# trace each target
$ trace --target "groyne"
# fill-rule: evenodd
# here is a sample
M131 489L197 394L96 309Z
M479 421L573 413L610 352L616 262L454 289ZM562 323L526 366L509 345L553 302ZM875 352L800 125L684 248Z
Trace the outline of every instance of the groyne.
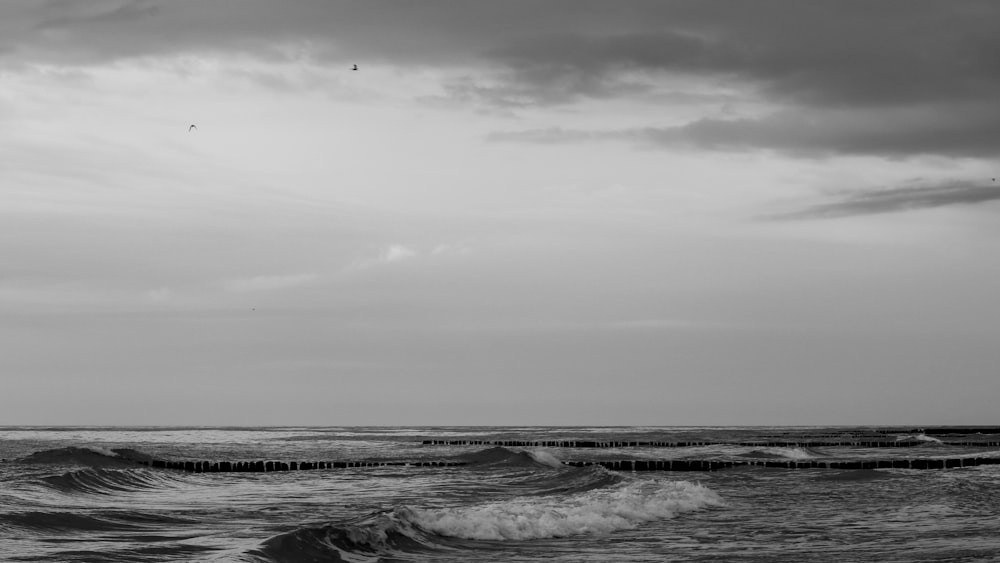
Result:
M303 471L325 469L398 466L423 467L449 467L465 465L465 462L441 461L418 461L410 462L388 461L293 461L289 462L281 461L216 461L164 460L154 460L150 461L136 461L141 465L156 468L178 470L197 473L252 473L290 471Z
M925 458L878 460L848 460L834 461L812 460L730 460L708 459L663 460L563 461L563 465L575 467L601 466L609 470L622 471L716 471L741 467L759 467L789 469L828 469L851 470L874 469L946 469L992 465L1000 465L1000 458L984 457L965 457L961 458ZM136 462L148 467L197 473L254 473L387 467L452 467L470 465L466 462L450 461L297 461L224 461L154 460Z
M751 466L787 469L828 469L851 470L874 469L946 469L987 465L1000 465L1000 458L954 458L950 459L928 458L911 459L823 461L811 460L803 461L781 460L625 460L615 461L568 461L563 464L578 467L599 465L611 470L630 471L712 471Z
M671 442L665 441L519 441L503 440L499 441L479 440L423 440L422 445L461 446L539 447L572 448L585 448L589 449L606 448L650 447L676 448L713 446L723 445L753 447L852 447L875 448L899 448L925 446L930 442L926 440L880 440L822 441L810 440L790 441L786 440L776 441L675 441ZM984 447L1000 447L1000 440L995 441L940 441L942 445Z

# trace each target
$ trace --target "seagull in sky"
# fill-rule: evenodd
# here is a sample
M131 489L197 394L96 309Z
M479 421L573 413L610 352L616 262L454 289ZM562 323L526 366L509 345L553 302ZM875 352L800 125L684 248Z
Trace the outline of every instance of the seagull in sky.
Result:
M189 127L188 131L190 132L197 129L196 125L192 124Z

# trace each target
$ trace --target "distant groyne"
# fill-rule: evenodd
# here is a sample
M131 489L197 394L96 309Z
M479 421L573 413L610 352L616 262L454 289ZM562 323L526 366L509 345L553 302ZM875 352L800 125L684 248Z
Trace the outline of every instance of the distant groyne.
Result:
M986 457L965 457L961 458L916 458L912 459L823 461L819 460L728 460L710 459L660 460L564 461L563 465L575 467L600 466L608 470L645 472L650 471L716 471L741 467L760 467L786 469L825 469L848 470L887 469L916 469L921 470L963 468L984 465L1000 465L1000 458ZM206 461L154 460L136 462L148 467L199 473L258 473L356 468L399 467L453 467L471 465L467 462L455 461L418 461L410 462L388 461L302 461L298 462L264 461Z
M482 440L423 440L422 445L461 446L537 447L578 448L593 449L610 448L654 447L673 448L716 446L773 447L849 447L872 448L900 448L924 446L933 442L926 440L849 440L827 441L807 440L791 441L787 440L777 441L663 441L522 441L500 440L496 441ZM1000 440L995 441L940 441L942 445L983 447L1000 447Z
M476 439L447 440L429 439L421 441L424 446L444 446L510 448L554 448L584 450L638 448L691 448L715 446L734 446L754 448L856 448L860 449L909 448L932 445L990 448L1000 447L1000 427L934 427L907 429L899 428L861 429L842 432L792 432L765 435L742 441L604 441L582 440L498 440ZM907 459L900 459L898 453L882 459L874 456L850 453L833 460L825 458L795 459L735 459L717 454L703 453L704 458L670 459L571 460L561 462L566 466L578 467L599 466L612 471L718 471L742 467L750 468L860 470L889 469L909 469L922 470L953 469L986 465L1000 465L1000 458L989 456L996 451L983 451L981 455L965 452L963 457L946 457L948 453L932 448L920 451L927 455L937 450L939 456L931 457L905 454ZM135 458L134 462L147 467L196 473L256 473L363 468L400 467L443 468L480 464L460 456L438 460L391 461L375 460L301 461L255 460L244 461L158 460ZM954 436L956 440L941 440L926 437L931 435ZM907 438L892 440L889 434ZM913 439L921 434L924 439Z
M640 460L602 461L597 462L581 461L568 461L563 464L578 467L583 467L591 465L599 465L611 470L630 471L712 471L751 466L788 469L828 469L851 470L884 469L946 469L987 465L1000 465L1000 458L969 458L947 459L927 458L883 460L853 460L847 461L785 460Z
M288 462L280 461L225 461L153 460L151 461L137 461L141 465L156 468L179 470L198 473L252 473L286 471L299 471L364 467L408 466L431 467L444 467L465 465L465 462L437 461L417 461L413 462L381 461L295 461Z

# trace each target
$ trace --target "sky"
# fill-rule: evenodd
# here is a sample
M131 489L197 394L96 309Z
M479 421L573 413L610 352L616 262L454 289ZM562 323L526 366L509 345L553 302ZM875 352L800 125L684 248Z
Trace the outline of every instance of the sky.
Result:
M994 425L1000 385L1000 103L1000 4L990 1L814 1L366 0L4 0L0 16L0 425Z

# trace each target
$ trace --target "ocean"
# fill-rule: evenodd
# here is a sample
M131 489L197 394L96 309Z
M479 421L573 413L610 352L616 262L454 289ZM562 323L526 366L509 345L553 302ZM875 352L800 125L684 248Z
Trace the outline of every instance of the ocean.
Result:
M1 427L0 446L0 561L89 562L174 562L502 561L507 562L822 561L949 562L1000 561L1000 438L994 429L831 427L281 427L259 428L156 427Z

